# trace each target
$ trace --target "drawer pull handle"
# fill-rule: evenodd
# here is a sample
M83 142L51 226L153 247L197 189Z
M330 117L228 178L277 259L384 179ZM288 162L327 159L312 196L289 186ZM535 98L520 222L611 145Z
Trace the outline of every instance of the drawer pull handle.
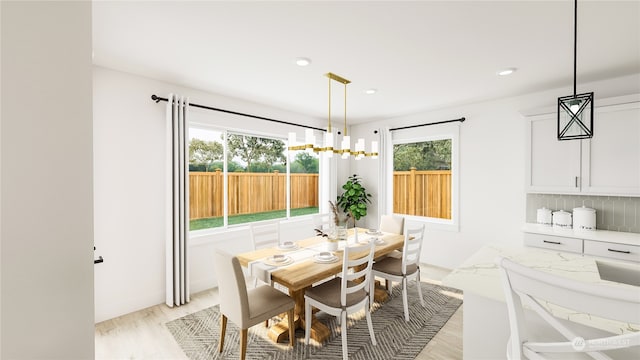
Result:
M557 245L561 245L561 242L557 242L545 240L542 241L545 243L553 244Z
M630 254L630 251L625 251L621 250L611 249L609 247L608 251L615 252L619 253Z

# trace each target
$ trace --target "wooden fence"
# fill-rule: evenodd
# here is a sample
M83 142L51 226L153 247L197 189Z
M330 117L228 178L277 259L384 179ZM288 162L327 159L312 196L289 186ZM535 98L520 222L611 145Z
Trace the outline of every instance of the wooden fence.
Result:
M414 167L409 171L398 171L394 172L393 181L394 197L394 213L447 219L451 219L451 170L425 171L417 171Z
M261 212L286 209L286 174L276 172L270 173L228 173L228 197L229 215L247 214ZM190 172L190 219L196 219L223 216L223 174L220 170L215 172ZM291 174L291 208L318 207L318 174Z
M451 219L451 171L418 171L414 169L410 171L394 171L394 213ZM275 172L271 173L228 173L228 187L229 215L247 214L268 211L286 209L286 174ZM196 219L223 216L223 172L190 172L190 219ZM291 208L318 207L318 174L291 174Z

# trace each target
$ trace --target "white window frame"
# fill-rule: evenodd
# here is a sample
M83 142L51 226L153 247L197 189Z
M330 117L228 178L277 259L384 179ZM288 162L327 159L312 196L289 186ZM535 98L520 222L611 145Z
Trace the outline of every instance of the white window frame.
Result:
M459 137L459 124L444 124L417 128L413 128L409 130L397 130L392 132L392 145L451 139L451 219L445 219L394 213L395 215L405 217L406 221L410 222L425 223L428 229L444 230L458 232L459 228L459 153L460 144ZM389 183L393 184L393 165L387 179ZM393 205L393 192L387 195L389 203ZM391 162L393 162L393 153L391 156Z
M204 130L220 132L224 135L223 148L223 212L223 226L189 231L194 236L212 234L228 231L228 230L247 226L255 222L250 222L232 225L228 224L228 159L228 152L227 139L229 133L233 134L260 137L271 139L281 140L286 144L288 139L281 135L277 135L238 128L227 128L206 123L191 121L188 125L188 129L195 128ZM291 153L287 148L284 153L287 157L286 172L286 210L285 217L269 220L266 221L280 220L281 221L286 221L310 218L313 215L304 215L291 217L290 212L290 167ZM319 185L318 194L318 203L319 201L318 211L322 212L322 207L319 202L324 198L323 193L323 187ZM318 170L319 181L322 178L322 173L329 169L323 169L322 160ZM323 155L318 157L322 159Z

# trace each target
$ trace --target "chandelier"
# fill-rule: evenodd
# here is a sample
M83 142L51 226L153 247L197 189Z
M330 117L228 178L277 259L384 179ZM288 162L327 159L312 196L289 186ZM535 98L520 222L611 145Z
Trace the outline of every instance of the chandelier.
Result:
M594 92L580 94L576 94L576 72L577 34L577 0L574 0L574 68L573 95L566 96L558 98L557 126L557 136L558 140L565 140L593 138L593 106Z
M371 152L367 153L365 150L365 141L362 137L356 141L354 150L351 150L350 137L347 133L347 106L347 86L351 81L332 73L324 74L328 79L328 125L324 140L324 146L317 146L313 129L305 129L305 143L300 145L296 145L296 134L290 131L288 138L289 150L296 151L304 150L309 153L323 153L328 157L332 157L334 153L340 155L342 159L347 159L353 156L356 161L368 156L374 159L378 159L378 141L371 141ZM344 131L341 143L341 149L334 148L334 136L331 124L331 90L332 80L344 84Z

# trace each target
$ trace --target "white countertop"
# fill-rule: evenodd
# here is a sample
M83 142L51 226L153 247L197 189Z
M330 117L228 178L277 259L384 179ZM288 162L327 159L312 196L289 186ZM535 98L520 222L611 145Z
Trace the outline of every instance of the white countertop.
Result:
M640 297L640 288L600 279L594 258L577 254L518 246L514 247L496 244L486 245L468 259L459 267L442 280L444 285L460 289L467 293L471 293L497 301L504 302L505 300L496 258L500 256L510 259L515 262L537 269L579 281L602 284L606 286L619 287L631 287L637 289ZM599 328L617 334L630 331L640 331L640 324L631 324L596 318L590 315L553 307L552 311L556 316L589 326ZM603 260L615 264L616 260Z
M597 241L623 244L640 246L640 234L636 233L621 232L604 230L581 230L560 228L532 223L526 223L523 228L523 232L530 233L543 234L547 235L574 238Z

